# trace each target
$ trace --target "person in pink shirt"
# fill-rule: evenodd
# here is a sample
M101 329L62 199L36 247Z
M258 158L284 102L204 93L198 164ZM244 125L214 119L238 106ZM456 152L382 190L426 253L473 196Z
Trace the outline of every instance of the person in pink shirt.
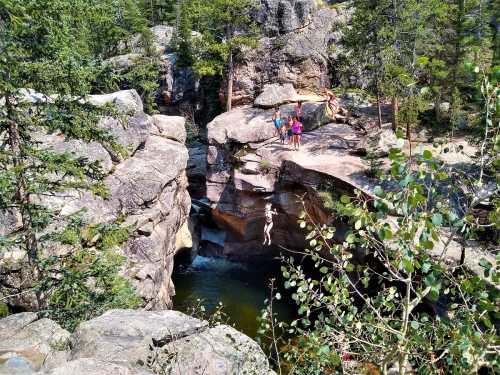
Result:
M300 148L301 138L303 126L302 124L297 117L298 116L294 116L294 121L292 126L293 138L293 142L294 150L299 150Z

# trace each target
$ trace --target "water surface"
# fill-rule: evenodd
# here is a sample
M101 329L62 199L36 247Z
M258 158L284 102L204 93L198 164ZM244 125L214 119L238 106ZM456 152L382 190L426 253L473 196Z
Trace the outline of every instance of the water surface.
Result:
M283 285L279 261L258 265L237 263L221 258L204 257L197 255L191 263L182 263L177 265L172 276L176 291L174 299L174 308L181 311L188 312L190 307L196 304L197 299L201 299L208 312L213 312L219 302L223 303L225 312L234 324L235 328L255 339L258 327L257 317L265 306L263 301L269 297L269 279L276 278L275 284L281 289ZM281 320L291 321L295 308L291 301L284 296L283 300L276 301L273 307L278 314Z

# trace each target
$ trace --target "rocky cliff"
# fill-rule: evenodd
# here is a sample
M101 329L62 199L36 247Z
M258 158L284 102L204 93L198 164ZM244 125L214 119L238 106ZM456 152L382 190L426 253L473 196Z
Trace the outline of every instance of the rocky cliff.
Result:
M317 92L330 85L335 71L334 67L341 49L341 26L349 20L353 10L344 4L338 4L334 7L330 2L311 0L260 0L260 5L254 16L255 20L260 27L262 36L259 40L257 48L253 49L247 48L242 50L238 57L234 76L233 105L251 104L256 97L261 93L265 85L276 83L282 84L291 83L299 90ZM222 89L220 97L224 100L224 93Z
M124 273L133 280L146 308L159 308L169 306L174 289L171 279L174 255L178 247L185 246L175 237L182 237L187 227L185 224L190 210L190 199L187 189L186 167L188 158L188 151L184 144L186 137L183 118L158 115L152 117L144 114L141 99L134 90L104 95L91 96L89 100L96 105L114 103L119 113L117 118L103 118L98 125L109 130L126 152L126 155L105 149L101 144L69 140L58 134L37 134L38 141L58 152L72 152L93 161L99 161L107 175L105 183L109 191L109 198L103 199L88 193L69 191L50 197L40 197L41 204L48 206L56 212L60 221L82 209L88 223L108 223L120 218L125 224L134 227L133 232L124 246L116 250L126 257ZM0 252L0 297L14 309L29 310L35 309L33 296L25 291L31 284L31 274L26 264L26 254L21 251ZM5 232L16 229L10 217L2 217L0 227ZM62 248L47 249L44 254L61 253Z
M247 106L240 107L216 117L207 127L209 145L207 155L207 196L213 206L213 216L218 226L227 231L223 252L228 257L238 259L260 259L254 255L262 255L271 253L262 247L262 230L264 223L264 204L271 201L279 212L273 230L274 243L291 248L302 248L304 244L304 235L297 225L297 219L302 209L301 198L312 214L322 222L326 222L329 216L319 195L320 191L335 190L336 194L346 193L351 194L355 188L370 194L376 182L364 174L365 166L359 156L355 155L362 139L367 138L352 125L332 122L325 114L325 104L318 101L307 101L303 103L304 144L300 151L293 151L292 146L280 144L274 136L274 127L271 121L273 110ZM280 107L283 116L294 114L294 104L285 104ZM290 102L286 97L269 95L267 103ZM297 95L292 90L291 95L296 99L313 99ZM256 102L262 107L263 101L257 98ZM269 87L270 91L278 92Z
M83 323L71 334L49 319L39 319L35 313L24 313L16 314L0 320L0 375L29 375L33 374L48 375L107 375L111 374L132 375L161 375L165 374L180 375L199 375L203 374L218 375L249 374L261 375L272 374L266 357L258 345L245 335L226 325L209 326L207 322L170 310L156 312L133 310L110 310L101 316Z
M353 10L348 5L332 1L304 0L260 0L252 17L260 31L257 48L243 48L236 54L233 93L233 106L249 104L263 91L265 84L281 83L291 83L299 90L316 92L330 86L333 77L336 73L335 66L342 47L342 37L341 28L350 18ZM202 123L210 121L219 111L217 100L224 104L226 83L207 78L199 79L191 67L181 66L175 44L175 27L167 25L159 25L151 28L153 39L153 51L158 55L160 87L156 95L162 111L171 113L188 112L193 115ZM123 44L121 50L123 54L111 58L107 61L116 71L123 72L129 71L140 57L146 53L140 37L136 37ZM197 33L193 31L193 37L199 37Z

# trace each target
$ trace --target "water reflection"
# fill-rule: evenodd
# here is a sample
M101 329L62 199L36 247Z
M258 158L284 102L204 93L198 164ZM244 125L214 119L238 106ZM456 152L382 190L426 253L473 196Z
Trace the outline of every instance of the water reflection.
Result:
M258 325L256 318L264 307L264 301L269 295L269 281L272 277L277 279L276 285L282 286L280 267L279 261L264 264L254 265L231 262L225 259L200 256L196 256L191 264L179 264L174 271L173 279L177 294L174 298L174 309L187 312L190 306L195 305L198 299L202 299L208 312L213 312L219 302L224 303L224 312L228 314L237 329L252 337L256 336ZM274 309L282 320L291 320L295 309L291 302L285 298L275 303Z

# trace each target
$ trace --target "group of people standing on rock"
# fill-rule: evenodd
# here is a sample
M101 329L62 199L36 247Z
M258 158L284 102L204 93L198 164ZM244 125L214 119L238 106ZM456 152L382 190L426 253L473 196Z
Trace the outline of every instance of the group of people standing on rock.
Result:
M300 148L303 126L301 122L302 112L302 102L298 101L295 107L295 115L286 117L283 116L279 107L276 107L272 118L275 128L275 133L279 138L282 144L293 145L293 150L299 150Z
M299 150L302 139L303 126L301 119L303 114L302 107L302 101L297 101L295 108L295 116L289 115L287 117L283 116L279 107L276 107L272 118L275 128L275 135L279 138L281 143L284 144L293 145L293 150ZM332 91L325 89L324 93L326 104L326 115L334 119L338 113L345 114L345 109L341 108L336 96Z

